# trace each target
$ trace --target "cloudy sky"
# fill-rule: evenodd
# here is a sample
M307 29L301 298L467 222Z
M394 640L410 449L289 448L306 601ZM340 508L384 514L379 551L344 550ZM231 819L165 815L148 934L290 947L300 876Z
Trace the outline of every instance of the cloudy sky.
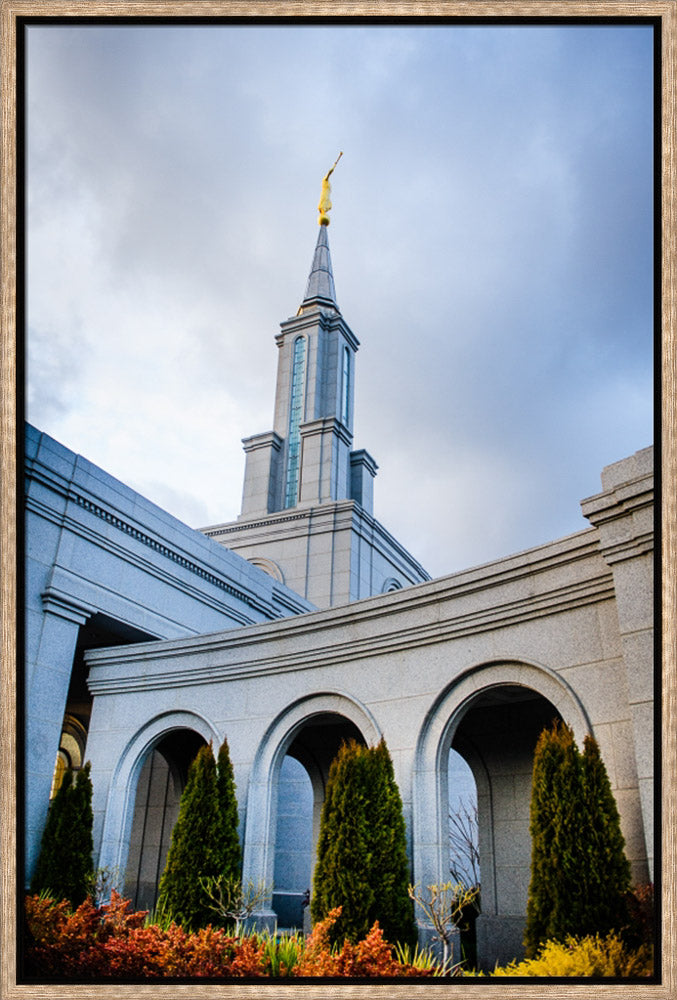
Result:
M462 569L585 528L578 502L600 490L600 469L652 442L652 180L652 35L649 26L198 25L67 26L30 26L27 44L27 415L30 421L196 528L235 519L239 513L244 465L241 438L272 428L279 322L294 314L303 296L317 234L316 209L322 177L342 149L344 155L332 178L331 249L339 306L361 343L356 363L355 445L376 458L375 515L435 575Z

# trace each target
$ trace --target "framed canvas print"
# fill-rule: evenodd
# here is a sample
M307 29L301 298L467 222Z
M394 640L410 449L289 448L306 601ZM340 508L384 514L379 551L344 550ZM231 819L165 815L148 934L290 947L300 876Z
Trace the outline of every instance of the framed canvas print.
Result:
M195 3L51 2L3 1L3 831L3 996L104 996L428 996L673 995L673 898L674 651L674 339L674 10L669 3Z

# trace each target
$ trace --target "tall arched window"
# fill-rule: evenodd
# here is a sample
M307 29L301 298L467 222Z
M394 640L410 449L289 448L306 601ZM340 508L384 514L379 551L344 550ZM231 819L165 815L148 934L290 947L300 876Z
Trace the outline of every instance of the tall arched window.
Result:
M83 762L84 751L87 735L86 729L78 719L74 716L66 714L64 720L55 767L50 795L50 800L53 799L62 783L65 772L70 768L74 771L81 769Z
M305 386L305 364L306 342L304 337L299 337L294 341L293 354L288 449L287 472L285 494L285 508L296 506L298 498L300 446L300 425L303 415L304 390Z
M351 362L350 351L348 347L344 347L343 352L342 384L341 401L341 410L340 419L344 425L348 426L349 420L350 390L350 372Z

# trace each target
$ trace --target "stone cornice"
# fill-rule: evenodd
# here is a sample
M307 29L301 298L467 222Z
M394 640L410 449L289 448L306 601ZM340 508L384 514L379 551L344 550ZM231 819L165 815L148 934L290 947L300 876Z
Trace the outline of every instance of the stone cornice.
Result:
M243 448L246 453L259 449L268 448L272 448L278 452L281 448L284 440L274 431L264 432L242 439Z
M304 311L298 315L280 323L281 332L276 334L275 338L278 348L282 345L290 334L299 333L319 327L326 330L339 329L353 351L357 352L360 342L339 312L328 311L315 306L312 308Z
M152 563L138 560L125 546L115 546L110 538L98 536L69 514L67 505L71 503L158 555L267 618L274 614L272 602L262 599L252 591L234 585L226 578L183 554L179 548L146 531L102 502L98 502L75 488L72 483L53 475L45 475L37 463L32 461L27 477L41 483L66 501L66 508L61 511L53 509L30 495L26 496L26 508L112 551L117 555L142 565L145 571L153 572ZM224 614L244 624L251 624L252 618L233 605L225 605L220 607ZM292 611L294 600L290 593L289 598L282 598L282 605ZM186 586L175 577L166 574L166 579L179 586ZM306 603L300 599L294 610L303 612ZM211 604L215 603L204 595Z
M198 529L209 538L215 538L237 532L298 520L304 520L308 515L308 510L291 515L284 512L275 512L263 518L246 519L236 522L228 522L222 525L217 525Z
M303 535L307 530L306 521L312 518L312 532L344 530L352 529L367 541L393 553L425 580L431 580L430 575L418 562L387 530L382 524L353 500L344 500L300 508L272 513L263 517L237 521L201 529L209 538L222 539L227 546L227 536L234 535L234 543L246 542L246 533L251 530L260 540L260 528L270 528L272 536L278 526L286 538L293 537L290 522L297 522L298 534Z
M353 466L361 465L365 467L372 477L375 477L378 469L378 465L371 455L370 455L365 449L361 449L350 452L350 465Z
M609 565L644 555L653 551L654 543L653 521L654 489L653 474L645 474L631 480L623 482L582 501L581 506L583 514L599 531L601 553Z
M323 417L312 420L306 421L300 424L299 431L302 438L308 438L313 436L331 433L349 447L352 444L353 436L339 419L335 417Z
M90 683L93 693L213 682L327 665L470 636L610 600L614 597L613 579L590 536L590 531L549 552L539 549L495 564L336 608L220 634L141 647L126 647L123 655L117 650L96 651L87 659L91 666ZM566 582L549 581L545 575L552 570L564 572ZM486 600L478 605L476 594L486 591ZM572 580L571 567L581 566Z
M194 599L212 608L233 621L242 625L250 625L256 623L256 617L233 604L227 604L198 585L193 585L184 580L179 579L176 574L145 557L141 557L127 546L119 544L112 539L92 530L84 524L66 514L55 518L51 510L33 502L28 502L27 509L34 510L43 519L52 521L65 529L70 533L103 550L111 556L139 569L148 576L180 590ZM265 605L266 617L269 618L269 607ZM86 605L76 600L77 607ZM51 597L52 588L47 588Z
M330 632L326 644L314 643L310 649L281 650L277 641L269 652L265 646L254 647L252 642L241 643L241 629L217 640L213 635L209 649L198 639L195 648L189 650L182 639L173 644L181 648L170 649L167 642L157 652L148 648L137 652L126 646L123 656L117 652L108 660L105 651L95 651L87 657L90 668L89 686L92 694L186 686L328 666L379 655L471 636L613 599L615 592L610 577L606 575L595 580L557 588L552 591L437 621L392 628L340 642ZM114 675L96 677L96 666L116 664ZM188 666L174 668L171 662L188 654L191 661ZM196 663L190 653L206 655L212 662L202 666ZM224 657L208 655L226 651L231 662L223 662ZM124 676L121 672L125 665L135 671ZM134 663L143 663L143 668L137 675ZM151 661L158 663L156 673L152 672ZM303 617L305 626L309 624L309 614ZM237 656L238 646L243 655Z
M629 515L644 508L653 506L654 498L653 475L641 477L585 499L581 503L581 508L584 515L594 526L599 526Z
M84 607L81 603L76 602L68 595L51 585L41 595L44 611L80 625L85 623L97 609L91 606Z

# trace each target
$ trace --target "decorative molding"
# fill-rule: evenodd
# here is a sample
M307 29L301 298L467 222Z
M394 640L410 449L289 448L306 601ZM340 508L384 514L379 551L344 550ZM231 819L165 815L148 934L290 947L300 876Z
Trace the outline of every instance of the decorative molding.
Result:
M26 462L26 479L35 481L108 524L220 590L241 601L247 606L265 614L270 614L269 604L252 594L229 583L224 579L183 555L179 551L142 530L101 504L93 501L74 488L71 481L57 479L49 467L35 459ZM26 493L26 507L57 524L65 525L68 516L66 510L57 511ZM207 534L197 529L187 529L198 534Z
M335 417L324 417L302 422L299 427L301 438L304 440L312 436L323 435L329 433L336 437L349 447L352 443L353 437L352 433Z
M95 609L91 607L86 608L74 602L70 597L50 585L41 595L44 611L52 614L79 625L83 624L95 613Z
M389 615L382 615L383 628L376 634L370 631L356 637L363 616L355 608L348 639L341 641L334 632L334 624L340 628L343 622L330 622L322 611L316 632L326 632L323 641L318 635L301 649L292 645L288 652L280 648L280 641L295 642L294 628L282 635L258 625L255 638L249 629L229 634L227 638L192 639L188 648L182 639L153 649L122 653L115 651L93 651L87 658L90 668L89 684L93 694L190 686L316 668L453 640L507 627L613 599L615 595L611 571L604 574L536 594L485 606L470 612L453 614L441 620L427 621L416 615L412 626L411 607L404 609L404 622L398 622L396 606ZM190 653L190 667L172 669L170 661L184 656ZM304 615L300 621L306 639L312 619ZM97 668L112 668L113 674L97 677ZM212 661L204 665L196 665L195 653ZM151 660L161 665L157 674L149 671ZM123 668L134 672L121 675ZM294 620L283 623L293 626Z
M431 576L379 521L354 500L350 499L317 504L301 509L298 513L290 514L286 511L274 512L263 518L254 518L201 529L202 533L211 538L225 538L231 534L253 532L255 537L251 539L234 539L233 544L246 544L260 540L256 534L261 528L268 527L274 528L294 521L301 522L312 519L314 532L350 529L389 558L399 558L401 571L407 576L412 571L424 581L431 581ZM299 523L299 533L307 530L303 524ZM343 516L344 524L339 520Z
M269 431L247 437L242 439L243 449L246 453L256 450L271 448L276 451L280 450L284 440L274 431Z
M306 519L309 515L309 510L299 513L300 514L279 516L274 515L262 520L258 519L241 523L238 522L217 526L210 528L201 529L201 533L210 538L228 534L272 525L276 525L280 523Z
M129 535L154 551L211 584L250 606L258 605L249 594L236 588L231 584L183 556L178 552L132 525L126 521L80 494L71 491L68 497L79 506L123 532Z
M247 559L250 564L263 571L279 583L284 584L285 582L283 573L279 565L274 561L264 557L258 556L253 556Z
M359 465L364 466L374 478L378 469L378 465L372 456L364 449L350 451L350 463L351 467L355 467Z

